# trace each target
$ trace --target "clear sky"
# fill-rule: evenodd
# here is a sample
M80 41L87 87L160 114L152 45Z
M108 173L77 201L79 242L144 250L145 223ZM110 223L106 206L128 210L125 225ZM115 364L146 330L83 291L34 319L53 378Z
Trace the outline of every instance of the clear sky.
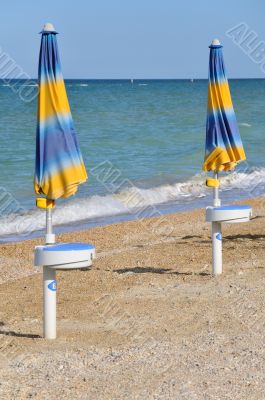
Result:
M32 77L36 77L40 37L38 33L45 22L52 22L59 33L58 38L64 78L206 78L208 67L208 46L211 40L216 37L222 41L228 77L265 77L265 72L226 35L226 31L241 22L246 23L250 29L256 32L260 41L265 40L265 0L224 0L220 1L204 0L60 0L11 0L2 2L0 17L0 47L6 52Z

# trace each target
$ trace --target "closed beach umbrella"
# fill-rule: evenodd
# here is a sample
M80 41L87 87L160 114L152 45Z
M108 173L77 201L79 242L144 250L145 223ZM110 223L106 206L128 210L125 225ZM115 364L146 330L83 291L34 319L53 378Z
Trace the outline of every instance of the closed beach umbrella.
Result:
M69 105L64 82L62 75L55 30L52 24L46 23L42 32L38 75L39 81L38 114L36 141L36 159L34 183L35 192L44 196L36 199L36 203L38 207L46 209L46 245L35 247L35 265L43 266L43 300L44 310L43 315L44 337L50 339L56 338L56 291L57 287L56 274L56 269L83 268L91 265L95 247L90 245L66 243L55 244L55 236L52 231L52 210L56 199L68 197L76 193L79 185L87 180L87 174L79 147Z
M234 169L236 163L246 159L246 158L239 132L231 98L228 82L226 76L222 50L222 46L218 40L214 40L210 46L209 73L208 96L207 122L206 127L206 134L205 157L203 167L203 171L212 171L216 173L222 171L226 171Z
M54 29L53 25L48 23L44 27L42 32L38 74L39 82L38 115L36 141L36 157L34 186L36 194L43 194L48 200L55 200L61 197L66 198L76 193L79 185L87 180L87 174L79 147L73 122L61 69L56 37L57 32Z
M222 51L222 47L219 40L215 39L210 46L208 97L205 156L203 167L204 171L213 171L213 179L209 178L205 181L207 186L213 187L213 207L207 207L206 212L206 220L212 223L212 270L214 275L218 275L222 273L222 237L221 224L233 222L245 222L249 220L251 213L251 207L247 206L227 205L221 207L221 203L219 197L219 187L218 172L233 170L238 162L245 160L246 158L238 128L230 93L228 82L226 76Z

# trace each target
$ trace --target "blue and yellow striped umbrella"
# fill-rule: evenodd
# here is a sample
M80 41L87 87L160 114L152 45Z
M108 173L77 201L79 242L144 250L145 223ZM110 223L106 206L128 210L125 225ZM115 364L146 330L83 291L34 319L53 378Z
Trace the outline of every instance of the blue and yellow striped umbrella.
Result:
M34 187L36 193L45 195L47 199L55 200L61 197L68 197L76 193L79 185L87 180L87 175L82 156L79 147L73 122L61 69L56 37L57 33L51 24L46 24L42 32L41 45L39 59L39 69L38 73L39 81L38 112L38 116L36 138L36 157Z
M228 82L226 77L222 49L219 40L214 40L210 46L209 73L208 96L208 106L207 115L206 134L205 157L203 167L203 171L213 171L215 172L226 171L234 169L237 163L246 159L246 158L239 132L231 98Z

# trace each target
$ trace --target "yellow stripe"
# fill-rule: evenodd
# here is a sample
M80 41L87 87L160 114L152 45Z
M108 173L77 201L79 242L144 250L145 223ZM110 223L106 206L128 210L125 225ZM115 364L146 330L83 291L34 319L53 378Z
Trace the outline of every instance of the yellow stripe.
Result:
M225 82L221 83L210 83L208 87L208 108L209 110L222 108L223 109L228 109L233 107L228 82Z
M56 175L48 176L45 180L43 185L41 186L35 183L35 192L38 194L44 194L48 199L52 199L56 200L60 197L68 197L74 194L77 190L79 184L85 182L87 179L87 175L85 167L83 163L77 166L73 166L66 168L62 171L55 174Z
M38 107L39 115L39 119L42 121L58 113L63 113L65 114L70 113L70 109L66 92L64 81L60 80L61 81L48 81L40 85L39 102L39 109Z
M38 208L47 209L51 209L55 207L55 201L53 200L47 199L42 197L40 198L36 198L36 205Z
M220 186L220 182L219 179L207 178L206 181L206 186L211 187L218 187Z
M238 161L242 161L246 159L245 153L243 147L236 148L227 150L217 147L205 160L203 166L203 171L214 171L218 172L231 170L234 169Z

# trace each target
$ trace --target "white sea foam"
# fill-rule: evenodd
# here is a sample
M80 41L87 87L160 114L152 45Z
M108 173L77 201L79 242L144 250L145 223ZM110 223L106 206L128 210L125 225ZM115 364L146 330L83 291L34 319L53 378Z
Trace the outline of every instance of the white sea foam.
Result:
M89 85L87 84L79 84L79 86L83 87L87 87Z
M251 124L246 123L242 122L243 123L239 123L239 126L244 127L251 127Z
M194 201L196 207L196 200L211 194L210 189L205 186L205 174L197 174L185 182L179 182L146 189L140 188L134 186L123 190L118 193L101 196L97 195L79 199L77 198L62 204L54 210L53 223L57 225L76 223L86 220L87 221L103 217L135 214L140 209L148 206L152 206L176 202L183 204L188 201ZM265 168L260 168L247 172L241 171L237 172L233 172L221 178L221 189L226 191L239 189L242 194L243 191L246 197L253 197L264 193L265 189ZM0 218L0 236L15 235L31 232L42 229L45 225L45 213L41 210L32 210L22 215L12 215Z

